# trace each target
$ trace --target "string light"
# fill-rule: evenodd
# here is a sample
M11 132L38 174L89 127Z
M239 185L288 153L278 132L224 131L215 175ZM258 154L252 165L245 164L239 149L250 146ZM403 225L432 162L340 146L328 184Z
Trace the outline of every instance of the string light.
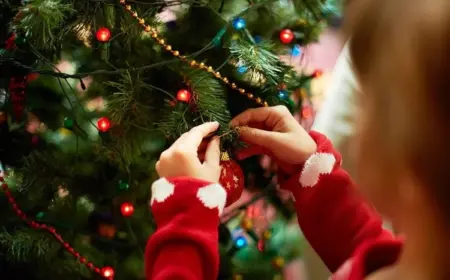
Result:
M285 44L290 44L293 40L295 36L293 32L289 29L285 29L280 32L280 40Z
M124 217L128 217L133 215L134 211L134 206L130 203L126 202L121 205L121 212Z
M323 71L320 70L316 70L314 71L312 76L315 78L319 78L323 75Z
M237 30L241 30L245 28L246 27L246 23L245 19L241 18L242 17L238 17L234 19L232 23L233 27Z
M62 245L64 249L76 258L79 262L87 267L91 270L95 272L108 279L112 279L114 275L114 271L111 267L110 273L112 270L112 274L108 274L111 276L106 277L102 272L104 268L100 269L90 262L78 252L67 242L63 238L56 230L55 228L46 224L36 222L35 220L29 218L20 208L12 194L7 183L5 181L3 175L0 175L0 179L1 187L7 198L9 203L17 216L26 223L29 227L36 229L40 229L44 230L48 232Z
M238 87L236 83L231 82L228 78L223 76L219 71L215 71L212 66L209 66L202 62L200 63L195 60L188 59L188 56L181 55L179 51L174 49L171 45L167 44L163 38L161 38L159 33L157 29L147 24L144 19L139 17L138 13L124 0L120 0L120 2L128 13L135 18L142 27L146 32L150 33L152 39L156 41L162 48L176 57L193 68L198 68L208 72L218 79L243 95L246 95L248 99L255 101L258 104L267 107L269 106L268 102L263 100L251 93L246 91L244 88Z
M103 28L98 29L96 33L96 37L98 41L104 43L109 41L111 37L111 33L109 29L105 27L101 27Z
M127 181L125 180L120 180L118 186L119 190L123 190L121 191L127 190L129 189L129 185Z
M284 99L288 97L289 95L288 91L286 90L280 90L278 94L278 96L280 99Z
M101 117L97 122L97 126L99 131L102 132L106 132L110 129L111 125L111 123L109 119L105 117Z
M191 98L192 95L191 92L185 89L180 89L177 93L177 97L176 97L178 101L184 102L188 103Z
M101 275L106 278L108 279L112 279L114 276L115 272L113 268L108 266L101 268Z
M242 74L246 72L247 72L248 68L247 66L239 66L237 69L238 72Z
M302 54L302 50L300 45L296 44L297 45L294 45L293 49L292 47L291 55L295 57L300 56Z
M233 241L235 242L235 246L239 249L243 248L247 246L247 239L243 236L239 236Z

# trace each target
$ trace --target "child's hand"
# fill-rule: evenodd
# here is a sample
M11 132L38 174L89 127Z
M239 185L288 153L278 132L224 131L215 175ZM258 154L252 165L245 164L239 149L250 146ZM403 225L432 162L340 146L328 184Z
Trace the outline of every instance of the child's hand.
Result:
M160 177L188 177L202 179L214 183L219 182L220 172L220 139L217 137L213 138L208 144L204 157L204 163L200 162L197 151L204 138L218 129L219 125L217 122L212 122L208 123L205 123L192 129L188 132L183 134L170 148L162 153L159 160L156 164L156 170Z
M239 156L243 158L260 153L268 154L275 159L284 172L293 173L298 171L298 166L304 163L317 149L316 143L294 118L285 106L278 106L274 107L266 107L247 110L233 119L232 126L245 126L240 129L240 139L254 146L242 152Z

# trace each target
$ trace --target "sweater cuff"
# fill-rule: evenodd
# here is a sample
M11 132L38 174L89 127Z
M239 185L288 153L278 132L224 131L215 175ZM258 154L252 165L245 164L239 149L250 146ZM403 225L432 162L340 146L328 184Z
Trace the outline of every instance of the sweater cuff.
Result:
M167 273L167 267L177 267L181 270L193 265L190 261L199 257L201 260L204 279L217 279L219 262L218 253L218 236L219 216L224 208L226 200L226 192L221 185L190 178L161 178L152 185L151 209L157 225L157 229L148 242L146 250L146 268L147 280L160 273ZM175 265L171 263L163 264L157 257L174 243L185 244L191 248L196 248L194 257L186 255L184 261ZM173 271L173 275L180 272ZM179 250L183 250L182 246Z
M287 177L280 170L279 178L281 188L291 191L294 195L301 188L308 188L315 187L320 181L322 177L330 175L336 168L340 168L342 161L342 156L334 149L330 140L322 134L311 130L310 135L317 144L317 151L312 155L308 159L301 167L301 171L295 175Z

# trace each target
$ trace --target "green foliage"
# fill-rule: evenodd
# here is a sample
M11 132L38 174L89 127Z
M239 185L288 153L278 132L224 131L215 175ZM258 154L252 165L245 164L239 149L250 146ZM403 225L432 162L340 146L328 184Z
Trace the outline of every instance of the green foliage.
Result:
M4 257L13 262L33 262L37 260L41 262L47 262L49 257L60 247L47 235L42 232L38 232L34 230L28 229L23 230L11 233L3 229L0 233L0 246L4 255Z
M20 70L40 73L39 79L27 86L25 109L42 123L43 130L33 131L30 122L15 122L12 102L6 102L4 110L10 115L7 130L0 130L0 152L0 164L9 168L11 191L21 208L30 218L39 217L39 221L53 226L82 254L98 266L109 265L116 268L116 279L143 279L143 253L146 240L156 227L147 207L151 184L156 178L154 167L161 151L184 132L206 121L219 121L224 150L232 150L240 146L236 132L228 126L233 116L258 104L217 78L215 72L271 105L283 104L290 106L290 100L278 96L282 84L289 92L305 85L312 78L295 72L291 67L281 62L277 55L289 53L294 43L303 45L316 40L324 23L321 12L323 0L295 0L294 4L281 0L192 0L170 1L148 0L129 2L145 22L160 31L160 38L187 58L183 61L164 50L117 1L65 0L31 0L27 4L11 1L12 8L20 12L15 21L8 17L17 35L26 37L26 42L15 51L1 52L0 70L6 77L0 84L0 89L7 88L9 76ZM0 279L3 275L2 260L17 273L17 279L95 279L88 269L76 261L46 232L27 228L14 214L4 195L0 194L0 228ZM249 262L238 263L222 255L222 279L228 279L236 267L262 279L273 272L268 259L258 255ZM273 252L281 252L290 260L301 253L280 239L274 239ZM279 41L279 31L286 28L292 29L296 38L290 46ZM94 34L101 26L111 30L111 40L107 43L98 42ZM120 206L123 202L133 203L136 212L129 218L121 217ZM174 8L177 18L175 23L165 23L160 13L166 8ZM96 122L101 117L108 117L112 124L110 131L99 133ZM189 90L193 95L189 103L176 100L179 89ZM248 23L245 29L236 31L232 24L234 17L241 17ZM191 60L204 63L213 68L206 71L191 67L185 62ZM106 224L114 229L111 236L106 236L98 229ZM129 188L125 190L118 187L120 180L127 180ZM14 144L14 161L4 152L11 148ZM249 68L246 73L237 72L238 64ZM63 129L64 119L70 119L73 125ZM278 235L288 236L287 230ZM260 267L253 264L261 260ZM299 242L292 237L289 242ZM257 43L256 36L263 40ZM80 79L86 87L82 89Z
M273 46L267 43L255 45L245 40L231 41L230 48L230 52L232 56L238 63L247 67L251 70L263 72L265 77L271 85L278 85L283 78L283 75L289 67L282 63L277 55L273 52L274 50Z
M20 21L18 25L19 29L24 32L25 35L30 42L35 48L43 50L53 49L57 46L55 44L59 38L59 29L68 15L74 11L70 3L64 3L60 0L34 0L20 11L22 19Z

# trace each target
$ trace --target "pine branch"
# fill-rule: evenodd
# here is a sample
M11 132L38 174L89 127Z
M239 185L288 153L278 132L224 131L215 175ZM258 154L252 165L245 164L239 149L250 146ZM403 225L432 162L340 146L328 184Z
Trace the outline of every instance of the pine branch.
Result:
M44 262L48 261L55 253L58 249L58 244L51 239L47 237L44 233L29 229L25 229L11 233L4 229L0 234L0 249L8 260L14 262L33 262L37 260Z
M262 44L256 45L244 40L234 40L230 46L230 52L233 58L232 58L238 65L246 67L251 70L261 72L270 84L278 85L283 73L290 68L282 63L277 55L271 50L270 51L271 46L267 44L266 45Z
M36 48L43 50L55 49L55 44L58 38L58 31L69 14L75 11L71 4L67 4L63 3L59 0L34 0L20 10L22 19L19 21L18 27Z

